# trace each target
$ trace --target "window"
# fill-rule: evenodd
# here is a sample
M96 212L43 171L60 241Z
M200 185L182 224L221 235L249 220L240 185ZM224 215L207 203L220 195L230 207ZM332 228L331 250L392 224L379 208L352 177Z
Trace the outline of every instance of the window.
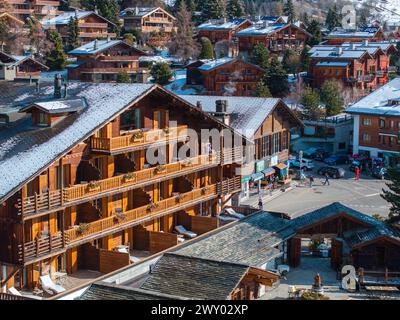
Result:
M372 139L371 138L369 134L368 133L364 133L362 136L363 141L368 142Z
M385 136L381 135L379 135L379 143L381 144L385 144Z
M38 124L43 125L48 125L48 115L45 113L41 112L40 114L39 112L38 119Z
M284 150L288 149L288 131L284 131L283 133L282 148Z
M379 127L381 128L385 128L385 120L384 119L380 119L379 122Z
M280 133L274 133L273 136L272 153L273 154L278 153L281 149L281 137Z
M395 144L395 137L391 136L389 138L389 146L391 146Z
M120 125L121 129L129 130L130 129L137 129L141 128L141 124L140 109L132 109L134 110L129 110L121 114L121 123Z
M389 123L390 129L393 129L394 127L394 121L392 120L391 119Z
M372 122L370 118L363 118L363 125L366 126L370 126Z
M262 137L261 152L261 156L262 158L266 157L270 155L270 136L264 136Z

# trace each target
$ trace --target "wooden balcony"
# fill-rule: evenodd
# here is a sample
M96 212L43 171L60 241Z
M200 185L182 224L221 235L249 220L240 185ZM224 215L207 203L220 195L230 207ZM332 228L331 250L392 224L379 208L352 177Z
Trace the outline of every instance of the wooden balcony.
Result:
M40 78L41 72L39 71L37 72L16 72L16 78L21 79L28 79L32 77L33 78Z
M106 23L90 23L84 22L86 23L81 23L80 22L79 27L86 28L98 28L107 30L108 26L108 24Z
M131 73L137 73L141 70L137 67L133 68L115 68L109 67L111 68L79 68L79 70L81 73L92 74L96 73L99 74L117 74L122 72Z
M37 238L34 240L18 246L18 253L19 263L26 265L45 258L52 255L64 252L66 239L61 232L57 232L57 233L43 237Z
M79 37L84 38L107 38L108 36L112 38L114 38L116 37L116 33L98 32L79 32Z
M123 218L117 218L115 215L99 220L87 224L84 232L78 226L65 231L66 237L68 240L68 246L77 245L84 242L93 240L133 226L186 208L217 197L217 183L200 189L196 189L158 202L153 205L148 205L124 212L123 214ZM218 187L222 190L224 188Z
M162 129L158 129L141 132L140 130L128 135L112 138L99 138L93 137L90 142L92 151L99 152L107 153L111 153L117 151L125 150L130 151L148 147L152 144L159 143L164 143L171 139L186 140L187 136L187 126L183 125L175 128L169 128L169 132L167 133Z
M111 62L118 61L138 61L139 56L102 56L98 58L100 59L98 60L105 61L113 61Z

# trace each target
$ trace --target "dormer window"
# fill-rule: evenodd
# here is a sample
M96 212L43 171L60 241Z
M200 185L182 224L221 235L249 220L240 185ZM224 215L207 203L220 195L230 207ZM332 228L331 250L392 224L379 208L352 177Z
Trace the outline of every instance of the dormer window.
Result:
M37 123L39 125L47 125L45 126L49 125L49 118L48 114L44 113L45 112L40 112L39 114L38 112Z

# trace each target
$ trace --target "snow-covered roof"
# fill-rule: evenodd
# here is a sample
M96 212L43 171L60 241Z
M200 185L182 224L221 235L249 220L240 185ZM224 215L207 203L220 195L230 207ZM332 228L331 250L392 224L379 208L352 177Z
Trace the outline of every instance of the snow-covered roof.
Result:
M111 24L114 25L112 22L101 16L95 12L93 11L86 11L79 10L75 11L70 11L65 12L62 14L51 19L41 21L41 23L44 27L49 26L64 25L68 25L68 22L69 24L71 18L73 18L77 17L78 19L82 19L91 15L95 15L106 21Z
M273 25L263 26L259 26L255 25L240 31L235 35L239 37L241 36L245 36L264 35L269 35L289 25L287 24L275 24Z
M340 47L344 50L363 50L368 52L371 54L373 54L380 49L385 52L391 48L395 48L394 43L388 41L376 42L362 41L364 42L360 42L352 43L346 42L340 45L317 45L312 47L307 53L312 54L317 51L332 51Z
M223 65L231 62L235 60L235 58L227 57L223 57L225 58L214 59L216 60L210 60L199 67L199 70L206 71L208 71L216 68Z
M120 17L123 18L141 18L150 14L157 10L161 10L162 11L169 16L174 19L177 19L174 17L169 13L160 7L128 7L130 8L126 8L120 12Z
M345 30L347 29L339 30L334 30L324 37L328 39L331 38L366 38L366 39L374 37L375 35L379 30L380 29L375 27L372 27L368 28L364 28L360 30Z
M42 70L48 70L48 67L46 66L34 59L32 55L27 55L23 56L8 54L2 51L0 51L0 64L5 64L13 66L16 66L20 64L25 61L29 60L36 64L40 66ZM8 58L8 62L6 61Z
M229 21L219 20L211 20L203 23L198 26L197 29L201 31L202 30L212 31L217 30L232 30L239 26L246 21L248 20L244 18L237 18L239 19L234 19Z
M349 62L345 62L329 61L321 61L316 64L317 67L346 67L350 64Z
M202 106L202 110L209 113L212 113L216 111L216 100L227 100L228 104L228 112L231 116L231 120L230 125L242 134L249 139L253 139L254 134L257 130L278 104L281 100L277 98L242 97L222 96L211 96L189 95L178 95L183 99L194 105L199 101ZM282 105L286 105L282 101Z
M364 50L342 50L339 54L338 51L334 49L335 50L326 50L316 51L310 55L313 58L318 58L347 59L360 59L363 55L368 54L368 52Z
M367 96L363 98L356 103L346 109L346 112L351 113L369 114L378 115L396 116L400 116L400 101L398 105L396 100L400 100L400 78L395 78L389 82L385 85L374 91Z
M145 53L138 49L133 47L126 43L122 40L112 40L108 39L98 40L99 39L92 41L81 46L69 52L68 53L68 54L73 55L91 55L99 53L105 50L113 47L122 43L123 44L130 47L135 50L139 53L145 55Z
M51 101L37 102L27 107L22 108L19 112L23 112L35 107L47 113L52 114L69 113L83 110L86 106L86 103L84 99L66 99L64 100L57 100Z

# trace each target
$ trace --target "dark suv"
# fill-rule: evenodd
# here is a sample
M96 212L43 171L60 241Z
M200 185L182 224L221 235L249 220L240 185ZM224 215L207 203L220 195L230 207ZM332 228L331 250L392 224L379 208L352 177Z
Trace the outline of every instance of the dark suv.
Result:
M338 168L327 166L326 167L322 167L316 172L320 175L326 175L324 174L328 173L329 177L337 179L342 178L344 177L345 171L343 168Z

